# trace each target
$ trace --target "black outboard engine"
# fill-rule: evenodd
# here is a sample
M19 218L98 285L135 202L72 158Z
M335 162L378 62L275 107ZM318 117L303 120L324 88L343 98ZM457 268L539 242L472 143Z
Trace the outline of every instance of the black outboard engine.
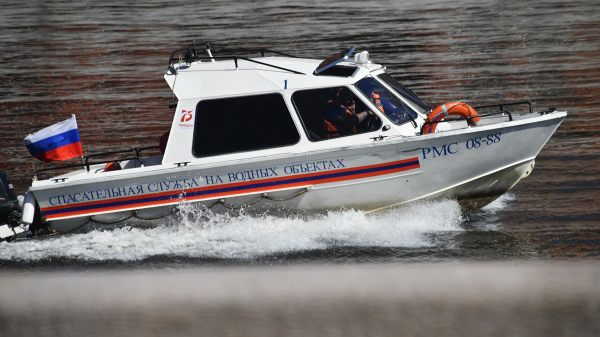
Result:
M19 226L19 222L21 217L22 209L13 188L13 186L4 172L0 170L0 241L10 236L15 235L20 231L13 230L13 227Z
M19 205L13 186L8 178L4 172L0 170L0 221L5 221L9 214L16 210L20 213L22 209Z

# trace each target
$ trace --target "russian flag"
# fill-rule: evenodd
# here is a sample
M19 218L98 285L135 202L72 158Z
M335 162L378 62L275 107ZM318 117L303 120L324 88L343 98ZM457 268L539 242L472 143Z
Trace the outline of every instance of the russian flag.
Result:
M45 128L33 134L31 134L24 139L25 144L32 156L45 162L60 161L82 156L83 152L77 126L76 118L74 114L70 119L66 120Z

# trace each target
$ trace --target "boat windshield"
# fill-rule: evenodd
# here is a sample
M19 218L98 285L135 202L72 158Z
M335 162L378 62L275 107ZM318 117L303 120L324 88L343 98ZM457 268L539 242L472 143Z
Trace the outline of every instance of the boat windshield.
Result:
M384 74L378 75L378 78L385 82L389 86L397 93L404 98L413 104L418 108L420 113L427 113L432 110L425 102L418 97L416 93L406 87L398 82L390 75L386 73L382 73Z
M393 95L378 82L373 78L367 77L356 83L356 87L391 121L395 124L398 125L402 124L417 118L417 114L412 108Z

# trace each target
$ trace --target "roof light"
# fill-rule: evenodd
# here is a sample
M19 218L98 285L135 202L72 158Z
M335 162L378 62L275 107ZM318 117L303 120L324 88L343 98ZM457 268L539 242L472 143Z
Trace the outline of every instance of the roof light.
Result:
M367 51L362 51L362 52L355 54L355 55L354 59L356 64L364 64L369 63L369 52Z

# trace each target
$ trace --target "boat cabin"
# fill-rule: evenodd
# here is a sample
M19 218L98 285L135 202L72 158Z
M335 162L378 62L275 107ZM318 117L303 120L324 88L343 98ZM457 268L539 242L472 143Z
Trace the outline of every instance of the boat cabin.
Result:
M386 74L382 66L371 62L366 51L349 58L353 49L335 55L325 61L284 56L227 59L195 58L178 60L174 57L165 78L178 99L174 118L162 164L191 163L212 163L256 157L296 154L357 145L389 137L414 136L431 108L414 93Z

